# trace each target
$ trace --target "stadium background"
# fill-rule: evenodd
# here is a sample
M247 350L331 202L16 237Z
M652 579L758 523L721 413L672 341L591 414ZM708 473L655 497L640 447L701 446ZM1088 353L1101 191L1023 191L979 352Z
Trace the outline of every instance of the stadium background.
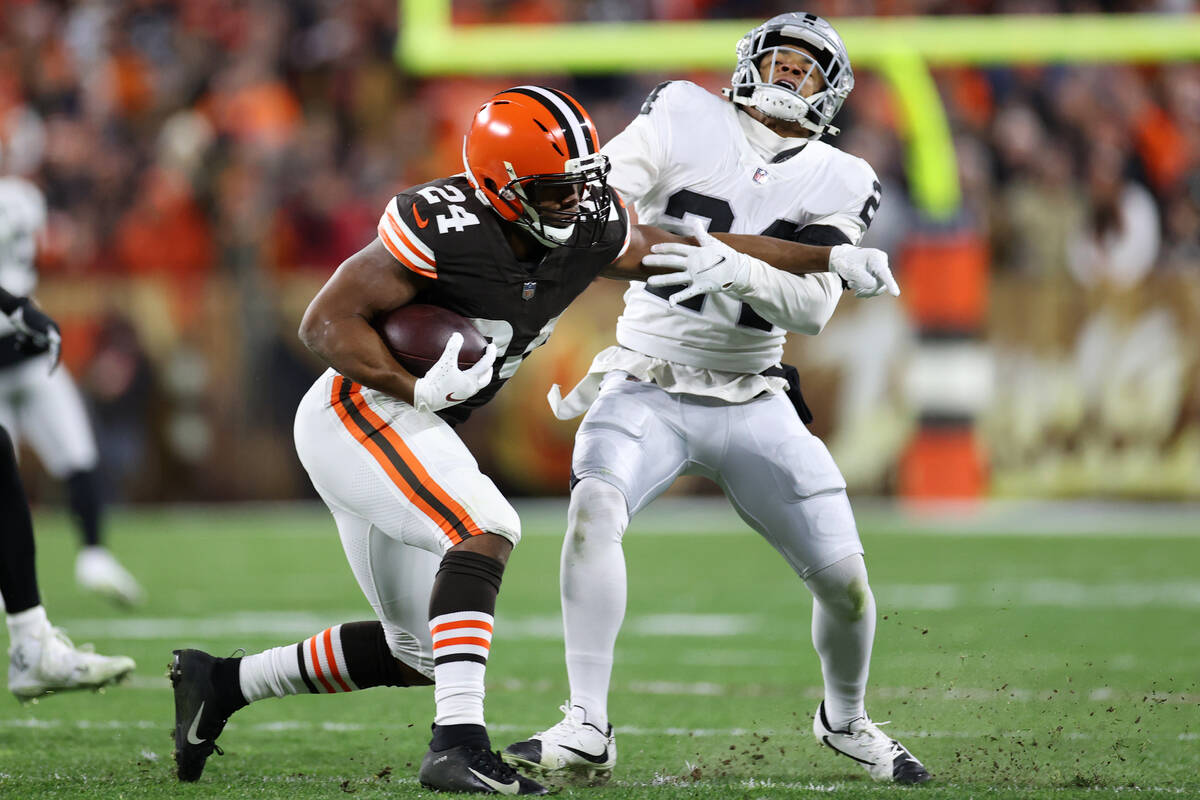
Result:
M1195 1L1093 2L811 2L845 32L859 82L840 118L842 146L869 159L885 186L870 242L889 251L905 292L900 299L845 300L823 335L791 343L817 423L850 481L880 614L867 707L936 774L923 798L1118 798L1133 792L1199 797L1197 507L1200 490L1200 74ZM110 608L74 584L75 537L56 486L29 456L22 463L35 498L39 577L51 616L77 639L138 660L131 680L103 695L79 692L0 710L0 797L179 797L170 754L171 690L162 670L173 647L256 652L369 613L320 503L223 503L312 497L290 445L295 402L319 369L294 337L301 310L337 263L371 237L382 205L398 187L458 170L462 128L482 97L518 81L547 82L583 98L605 137L621 129L658 81L682 76L716 90L728 79L736 37L784 3L680 0L405 3L391 1L0 2L0 166L31 175L51 198L40 300L64 323L67 362L88 395L103 452L113 548L144 584L150 600L139 609ZM771 547L749 532L707 484L686 483L634 519L626 539L631 603L618 648L611 703L622 755L613 784L587 795L616 798L900 797L813 742L809 721L822 681L809 639L809 597ZM427 746L431 693L382 691L254 704L232 720L194 798L419 797L414 766ZM519 498L525 537L506 574L488 680L488 722L497 746L547 726L566 693L556 575L565 501ZM487 469L516 495L562 494L572 432L543 406L547 384L579 377L592 353L611 340L622 286L599 281L466 434ZM865 495L1071 498L1068 502L941 505L937 514ZM502 72L502 61L553 58L618 61L616 73ZM480 25L575 24L512 46L527 30ZM638 19L658 19L659 47L646 48ZM626 70L630 48L669 67ZM610 36L603 47L576 47L579 31ZM1097 503L1115 497L1169 502Z
M290 444L295 403L320 368L294 336L299 317L314 292L341 260L371 239L380 210L397 188L460 170L461 134L480 99L515 82L546 82L582 99L606 139L621 129L660 80L685 77L715 91L727 83L735 35L690 61L724 67L585 74L481 74L419 34L411 43L456 75L428 76L403 50L396 2L66 2L6 2L0 27L0 127L5 169L28 175L45 189L51 209L38 297L64 325L66 364L80 382L94 415L109 498L119 501L286 499L312 496ZM840 116L839 146L870 161L884 185L884 201L866 243L888 250L905 294L898 300L844 301L827 330L817 338L792 337L788 358L800 365L817 423L856 493L913 495L1198 497L1200 492L1200 70L1194 60L934 65L930 73L946 117L915 117L896 92L866 37L849 35L858 84ZM612 336L623 286L603 280L569 311L552 340L463 432L485 467L514 495L564 494L573 428L553 420L542 399L550 382L571 383ZM778 2L457 1L408 4L414 21L447 8L460 32L482 24L660 21L747 21L791 9ZM1185 0L1116 3L978 2L820 2L805 7L830 18L1050 12L1137 12L1136 21L1175 20L1195 31L1194 4ZM912 149L913 131L944 135L952 197L932 209ZM24 461L33 495L52 502L60 489ZM685 480L676 491L713 491Z

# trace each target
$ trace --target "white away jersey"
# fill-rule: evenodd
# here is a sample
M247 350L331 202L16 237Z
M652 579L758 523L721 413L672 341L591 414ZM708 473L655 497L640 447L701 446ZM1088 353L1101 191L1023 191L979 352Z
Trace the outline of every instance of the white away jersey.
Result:
M688 81L677 81L661 84L647 99L638 118L601 150L613 161L609 183L635 206L639 221L686 235L689 218L700 218L710 231L766 235L818 244L859 243L880 203L880 186L868 163L816 140L763 155L749 142L743 124L755 126L777 142L791 144L749 118L740 122L736 106ZM620 345L652 357L703 369L754 374L780 362L786 332L762 318L750 305L720 292L697 297L671 310L666 300L673 287L649 288L642 282L631 282L616 330ZM835 304L841 290L836 275L820 274L803 279L830 282L827 293Z
M46 223L46 203L41 190L28 181L17 177L0 177L0 287L17 296L27 296L33 292L37 282L35 263L38 238ZM0 337L13 331L6 318L0 315Z

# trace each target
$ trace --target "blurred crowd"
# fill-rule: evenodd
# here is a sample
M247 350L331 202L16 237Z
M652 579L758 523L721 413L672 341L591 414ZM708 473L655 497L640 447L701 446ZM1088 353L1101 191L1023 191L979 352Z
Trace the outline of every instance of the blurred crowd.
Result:
M407 185L459 170L461 134L478 101L513 81L469 78L420 80L404 75L395 62L396 0L257 2L250 0L10 1L0 7L0 172L26 175L47 194L51 218L40 258L43 302L67 324L68 361L92 403L114 495L129 498L287 497L305 491L290 445L291 412L318 368L295 340L296 322L313 291L342 259L370 240L386 199ZM1002 349L1064 351L1074 348L1082 309L1062 314L1054 304L1081 293L1123 291L1157 276L1200 271L1200 64L1184 63L939 70L935 75L951 118L965 208L955 223L987 241L997 281L1012 277L1039 289L1049 330L1039 333L999 310L990 323ZM842 111L840 146L869 160L885 184L885 201L872 234L874 244L898 253L907 235L927 224L908 202L896 113L883 80L861 69L856 90ZM778 2L733 3L720 0L454 1L454 22L763 17L795 8ZM1191 0L1095 3L833 0L820 0L804 9L835 17L869 14L1090 11L1195 12ZM724 74L521 77L572 91L594 114L603 138L615 134L636 112L645 94L664 77L687 77L715 90L727 83Z
M800 6L785 0L590 0L453 0L454 21L462 23L509 22L533 23L545 21L566 22L643 20L750 19L803 10L831 19L842 17L954 14L1105 13L1166 12L1189 12L1195 9L1193 0L1110 0L1091 2L1084 0L817 0Z

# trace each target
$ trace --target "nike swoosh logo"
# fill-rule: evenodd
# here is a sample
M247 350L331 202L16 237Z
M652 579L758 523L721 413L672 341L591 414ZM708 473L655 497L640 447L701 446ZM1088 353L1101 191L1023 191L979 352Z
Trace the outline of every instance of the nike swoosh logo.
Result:
M515 795L519 793L520 786L519 781L515 780L510 783L502 783L486 776L480 773L472 768L468 768L471 773L477 777L480 781L500 794Z
M187 741L193 745L202 745L206 740L197 736L198 727L205 704L203 701L195 716L187 733Z
M458 402L463 402L466 400L470 399L470 396L461 398L457 398L453 396L453 393L448 393L445 398L448 401L457 403Z
M429 224L428 221L421 217L415 203L412 205L412 214L419 228L425 228Z
M600 755L591 754L586 752L569 746L561 745L562 749L569 751L594 764L601 765L608 761L609 755L607 745Z
M821 737L825 745L836 752L852 759L857 762L865 765L874 766L876 762L865 760L852 755L838 748L830 742L830 738L828 735Z

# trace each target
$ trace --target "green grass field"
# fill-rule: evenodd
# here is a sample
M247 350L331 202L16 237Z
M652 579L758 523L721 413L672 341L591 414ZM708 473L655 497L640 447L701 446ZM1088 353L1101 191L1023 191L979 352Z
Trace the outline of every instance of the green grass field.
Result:
M703 525L636 520L625 540L632 588L610 705L621 755L609 787L563 793L601 798L897 797L915 793L927 798L1091 798L1123 796L1133 791L1200 798L1200 535L950 535L862 524L880 618L867 707L935 773L934 783L914 790L872 785L853 763L817 746L809 728L820 693L819 669L809 641L810 598L772 549L722 512ZM30 707L0 696L0 798L271 798L428 796L414 780L432 716L431 689L401 689L264 701L237 713L220 739L227 755L213 758L199 784L179 786L172 776L172 698L165 672L172 648L192 646L224 654L296 641L338 621L370 618L325 512L316 506L268 510L186 509L113 515L112 546L143 580L151 597L146 607L127 613L80 594L71 577L74 542L61 516L39 515L39 568L50 618L102 652L127 653L139 661L133 680L106 692L53 695ZM488 719L498 747L556 722L567 690L559 628L557 574L559 515L543 510L526 518L526 535L505 576L488 679Z

